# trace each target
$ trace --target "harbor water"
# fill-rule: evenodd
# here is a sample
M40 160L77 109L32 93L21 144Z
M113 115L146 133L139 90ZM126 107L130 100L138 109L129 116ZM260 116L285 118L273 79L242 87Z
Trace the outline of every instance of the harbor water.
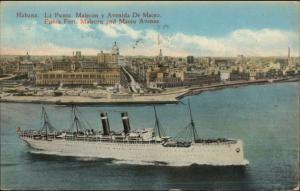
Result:
M1 189L66 189L70 190L105 189L152 189L181 189L244 190L289 190L295 188L297 184L299 169L298 161L299 121L299 82L260 85L256 85L205 92L201 94L190 97L193 116L199 136L203 138L226 138L243 139L245 158L249 161L249 165L245 167L219 167L194 165L180 167L176 167L159 164L140 163L133 161L119 161L108 159L61 156L32 150L23 142L19 139L15 131L17 126L23 129L39 129L41 125L41 104L1 103ZM101 129L99 112L104 111L108 112L111 129L117 132L123 130L120 111L128 111L132 129L137 129L154 127L154 114L153 107L149 105L128 105L116 106L103 105L99 106L79 106L85 128ZM189 122L188 108L186 104L188 98L182 98L182 103L159 105L156 108L162 126L168 135L176 136ZM62 106L46 105L46 109L53 125L58 129L68 129L71 125L71 108Z

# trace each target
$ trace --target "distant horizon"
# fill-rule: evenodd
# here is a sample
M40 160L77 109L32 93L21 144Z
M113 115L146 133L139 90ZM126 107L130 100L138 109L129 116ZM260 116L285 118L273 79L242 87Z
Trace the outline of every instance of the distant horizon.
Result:
M51 56L57 57L61 56L61 57L65 56L70 57L74 56L71 54L67 54L61 55L63 54L41 55L37 55L31 54L28 52L30 56L37 57L46 57L44 56L53 57ZM206 57L215 58L235 58L239 56L240 55L232 56L201 56L189 55L187 56L192 56L195 58L208 58ZM243 55L244 57L249 58L288 58L288 55L284 56L247 56ZM120 54L120 56L129 57L147 57L151 58L153 57L157 57L158 55L151 56L149 55L124 55ZM1 57L8 56L26 56L26 52L25 54L18 54L14 55L4 54L0 54ZM89 54L82 54L82 52L81 51L81 56L96 57L99 52L93 55ZM186 56L173 56L163 55L163 57L182 58L188 57ZM300 56L290 56L290 58L300 58ZM76 50L79 51L81 50ZM106 53L105 51L104 53Z
M262 57L287 56L289 46L291 50L290 55L298 58L300 54L299 42L300 2L167 2L54 2L1 2L1 42L0 49L1 55L20 55L24 52L30 52L36 55L67 55L74 50L82 50L83 54L90 55L100 52L100 47L105 52L110 52L113 42L117 41L121 54L132 56L140 55L153 56L158 55L159 49L163 49L164 55L175 57L184 57L190 55L197 57L234 57L241 54L247 57Z

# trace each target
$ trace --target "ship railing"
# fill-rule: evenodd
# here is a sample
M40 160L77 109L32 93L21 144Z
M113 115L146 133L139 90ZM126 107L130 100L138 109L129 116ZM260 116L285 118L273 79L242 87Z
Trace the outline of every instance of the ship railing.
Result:
M79 137L69 136L71 137L66 136L65 139L67 140L80 141L97 142L115 143L119 143L136 144L153 144L158 143L158 142L154 140L150 140L134 139L112 139L95 136Z
M33 139L37 139L48 140L57 139L71 141L79 141L94 142L98 142L117 143L138 144L154 144L161 143L161 141L158 141L154 139L146 140L141 139L143 138L128 138L124 137L121 139L113 139L110 137L102 137L95 135L83 135L79 136L74 134L67 134L63 137L56 137L62 134L60 133L54 132L51 134L46 135L45 133L31 130L32 131L23 131L18 134L23 137L28 137Z
M195 143L208 144L236 144L237 142L237 140L227 139L219 138L217 139L199 139L195 141Z

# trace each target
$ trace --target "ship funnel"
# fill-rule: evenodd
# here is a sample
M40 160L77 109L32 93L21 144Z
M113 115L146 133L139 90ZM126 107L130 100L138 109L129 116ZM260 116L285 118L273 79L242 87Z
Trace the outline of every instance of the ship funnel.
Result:
M103 130L103 135L109 135L110 133L110 127L107 114L106 112L101 112L100 116L102 124Z
M128 114L127 112L122 112L121 115L123 124L124 130L125 135L129 133L130 131L130 126Z

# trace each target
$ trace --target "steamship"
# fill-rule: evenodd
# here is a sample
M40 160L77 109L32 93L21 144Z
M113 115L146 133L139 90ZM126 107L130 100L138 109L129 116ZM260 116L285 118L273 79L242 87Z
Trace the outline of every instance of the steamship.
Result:
M154 128L149 128L132 130L129 121L129 117L127 112L121 112L121 117L124 129L120 132L111 131L107 112L101 112L100 117L103 130L99 131L92 129L87 129L83 127L81 120L81 111L76 107L72 105L72 117L73 121L71 127L66 130L56 130L50 121L47 113L44 107L42 107L42 118L43 124L41 130L21 130L20 126L16 130L20 138L28 144L32 149L46 151L49 153L62 154L68 156L107 158L125 161L150 162L156 164L181 165L187 165L196 164L203 165L226 166L230 165L239 166L247 165L248 161L244 159L243 145L242 140L226 139L222 138L214 139L199 139L192 116L190 105L189 105L190 122L177 137L171 137L166 135L160 123L155 106L154 107L155 123Z

